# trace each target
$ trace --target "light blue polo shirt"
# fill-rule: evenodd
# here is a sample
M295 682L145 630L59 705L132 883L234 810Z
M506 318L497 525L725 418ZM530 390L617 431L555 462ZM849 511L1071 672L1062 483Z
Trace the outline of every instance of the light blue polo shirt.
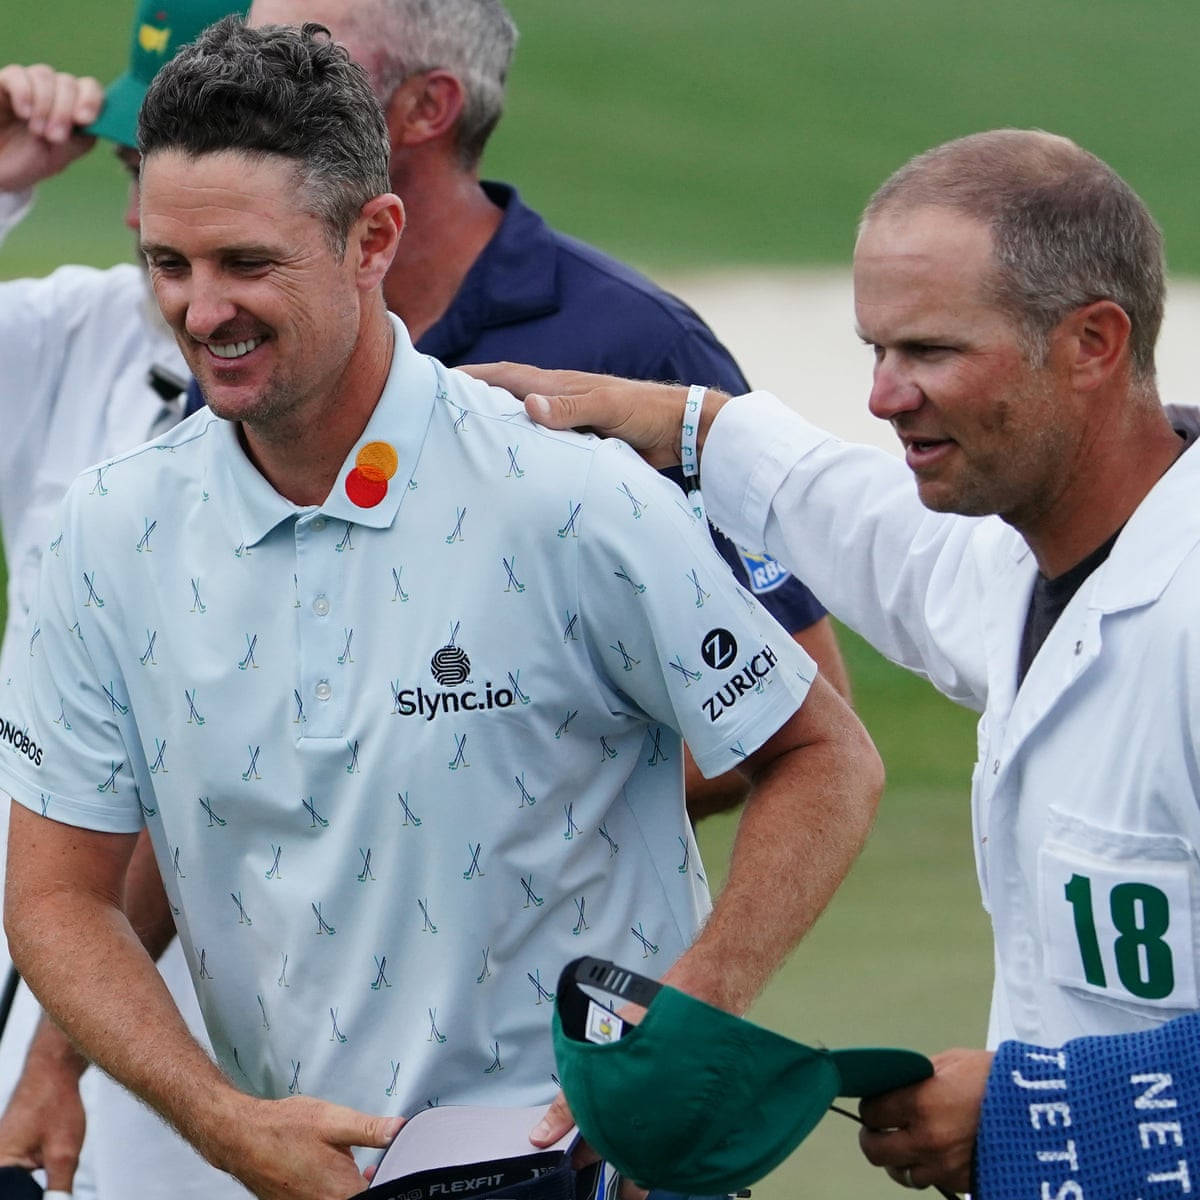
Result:
M407 1114L431 1103L535 1104L556 1091L548 1026L558 971L571 957L592 953L659 975L690 943L709 905L704 875L683 806L680 729L706 773L719 773L762 744L801 704L816 669L809 658L736 584L677 490L618 443L534 428L513 398L417 354L397 321L395 358L380 402L324 505L301 510L277 494L243 454L234 425L201 412L159 440L81 475L69 493L47 554L28 660L32 715L16 739L0 737L0 782L24 805L57 820L107 832L149 828L215 1050L234 1082L264 1097L309 1093L374 1113Z

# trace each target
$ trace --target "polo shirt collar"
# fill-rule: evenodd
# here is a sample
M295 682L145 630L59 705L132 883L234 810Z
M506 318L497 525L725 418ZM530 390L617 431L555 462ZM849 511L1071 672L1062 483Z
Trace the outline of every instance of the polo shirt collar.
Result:
M326 500L319 506L298 507L277 492L251 462L241 444L236 421L219 421L214 447L234 502L232 510L244 546L253 546L287 519L318 514L364 527L383 528L390 527L406 495L427 431L435 399L444 389L440 365L414 350L404 324L389 313L395 335L393 358L384 389L363 433L349 453Z
M482 330L529 319L557 311L559 304L557 273L557 248L553 233L539 215L523 203L514 187L485 180L481 185L490 200L504 210L501 224L470 268L446 313L420 338L419 349L440 360L454 362L477 341Z

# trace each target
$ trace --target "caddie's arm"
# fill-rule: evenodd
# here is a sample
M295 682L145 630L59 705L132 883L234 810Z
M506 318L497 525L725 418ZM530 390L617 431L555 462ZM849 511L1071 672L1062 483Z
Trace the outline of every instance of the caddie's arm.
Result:
M14 803L10 825L5 924L13 960L44 1006L88 1058L149 1103L184 1135L208 1161L238 1177L255 1195L272 1200L322 1200L351 1196L366 1186L349 1150L351 1146L385 1147L399 1128L400 1120L370 1116L308 1097L261 1101L234 1088L191 1035L122 906L124 883L136 835L95 832L55 822Z
M681 428L688 388L675 385L631 380L585 372L545 369L514 363L472 364L462 368L466 373L508 391L524 401L528 416L538 424L555 429L588 428L603 436L619 438L637 450L649 464L659 469L681 464ZM697 432L697 449L701 456L706 436L718 411L729 397L716 389L707 389Z
M1190 1012L1144 1030L1074 1038L1058 1047L1008 1040L994 1050L951 1050L934 1057L935 1076L916 1085L864 1101L859 1110L868 1127L859 1138L867 1157L903 1184L968 1190L984 1200L1041 1195L1134 1197L1153 1194L1177 1196L1194 1191L1196 1142L1200 1141L1200 1013Z
M95 78L72 76L42 64L27 66L12 64L0 68L0 192L20 192L59 172L91 148L97 139L76 130L95 121L103 104L103 89Z

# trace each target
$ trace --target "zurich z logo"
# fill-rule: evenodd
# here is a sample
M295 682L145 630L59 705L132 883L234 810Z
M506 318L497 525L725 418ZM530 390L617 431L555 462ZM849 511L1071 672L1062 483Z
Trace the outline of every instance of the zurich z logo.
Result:
M721 670L731 665L737 656L737 644L732 632L718 627L708 632L703 639L701 645L701 653L706 665L715 670Z

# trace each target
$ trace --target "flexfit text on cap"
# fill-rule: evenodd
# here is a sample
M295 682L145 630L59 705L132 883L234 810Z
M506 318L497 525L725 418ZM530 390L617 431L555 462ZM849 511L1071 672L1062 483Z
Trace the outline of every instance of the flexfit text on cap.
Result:
M932 1063L919 1053L892 1049L824 1050L803 1045L603 960L585 958L569 963L559 978L553 1022L553 1036L560 1083L580 1132L607 1161L639 1185L683 1193L714 1194L740 1191L772 1170L811 1132L837 1096L867 1096L914 1083L932 1075ZM648 1007L642 1023L630 1026L584 991L584 987Z
M162 66L173 57L182 46L194 40L203 29L231 13L245 14L250 4L247 0L141 0L133 23L128 70L106 88L104 106L99 117L85 132L108 138L127 147L136 148L137 116L149 84Z

